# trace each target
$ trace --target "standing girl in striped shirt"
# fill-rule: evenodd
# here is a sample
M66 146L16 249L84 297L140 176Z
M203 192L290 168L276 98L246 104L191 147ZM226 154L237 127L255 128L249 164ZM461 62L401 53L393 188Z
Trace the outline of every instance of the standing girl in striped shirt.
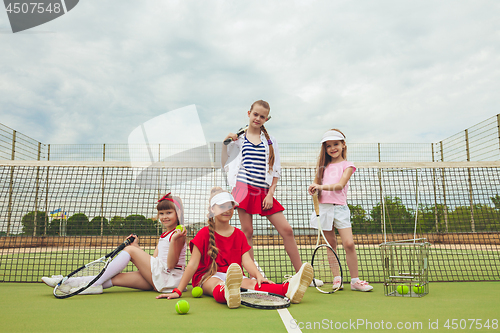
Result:
M302 263L294 236L292 228L283 214L284 208L273 196L281 173L281 168L278 147L275 138L269 135L264 125L269 118L270 108L269 104L262 99L253 103L248 113L249 121L248 129L238 137L235 133L229 133L226 138L233 140L229 145L223 145L222 154L222 164L226 172L229 185L233 187L232 193L236 201L239 202L238 213L242 230L245 235L250 246L254 245L252 240L253 232L252 215L257 214L267 217L274 226L283 239L285 248L297 273L301 267ZM254 257L253 248L249 252L253 260Z

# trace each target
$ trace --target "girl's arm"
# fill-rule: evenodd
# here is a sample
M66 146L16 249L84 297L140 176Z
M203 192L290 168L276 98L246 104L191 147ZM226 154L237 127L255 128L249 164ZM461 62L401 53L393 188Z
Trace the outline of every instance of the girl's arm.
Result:
M176 229L172 236L167 257L167 269L172 269L178 264L180 254L186 242L187 229L183 227L183 230Z
M350 178L353 173L353 168L351 167L347 167L349 168L345 169L339 182L332 184L322 184L322 185L314 183L309 186L308 191L310 195L314 194L317 190L330 191L338 191L343 189L346 185Z
M274 177L273 180L272 184L269 188L269 192L268 193L263 201L262 206L264 210L267 210L272 208L273 206L273 199L274 193L276 189L278 180L280 178Z
M188 265L187 265L177 289L183 291L186 287L196 272L198 266L201 259L201 253L197 247L193 245L193 250ZM171 299L179 298L180 297L177 293L173 292L166 294L161 294L156 297L158 299L164 298Z
M258 286L260 287L262 282L274 283L270 281L263 277L257 268L248 251L242 255L242 265L247 271L250 275L256 278Z
M224 167L227 161L228 157L227 149L227 145L223 144L222 147L221 157L221 161L222 167ZM238 137L237 135L233 133L229 133L223 141L224 141L229 138L230 138L234 141L235 141L239 138Z

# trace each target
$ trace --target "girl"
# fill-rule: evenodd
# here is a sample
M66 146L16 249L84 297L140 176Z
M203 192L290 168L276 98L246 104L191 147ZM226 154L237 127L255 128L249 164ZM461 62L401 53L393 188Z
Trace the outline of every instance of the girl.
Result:
M267 102L260 100L253 103L248 113L249 121L248 129L238 137L235 133L229 133L226 139L230 138L232 142L228 145L223 145L222 154L222 164L227 174L228 183L233 189L232 193L239 204L238 213L242 230L246 237L248 244L252 247L253 243L252 239L253 233L252 215L257 214L267 217L283 238L285 248L290 258L296 272L301 268L302 263L294 236L292 228L283 214L284 208L273 196L281 173L280 159L276 140L268 134L264 124L269 118L270 107ZM253 249L250 247L249 254L252 260L254 259Z
M353 239L350 218L350 212L346 202L346 198L349 184L349 179L356 169L353 163L346 160L347 150L346 139L343 133L337 129L333 129L326 132L323 136L321 149L318 161L314 183L309 186L308 191L311 195L318 191L319 199L320 222L325 235L331 246L336 250L337 244L335 233L333 227L337 228L339 234L346 254L347 265L351 275L351 290L364 291L369 291L373 289L367 282L359 279L358 274L358 265L357 256ZM333 289L337 289L339 285L343 289L342 281L340 276L335 276ZM317 228L317 218L315 213L313 212L310 223L313 228Z
M200 286L203 290L204 294L212 296L218 303L226 303L229 308L238 308L241 300L240 287L248 289L265 291L287 296L294 303L299 303L313 278L313 270L311 265L306 263L300 268L298 273L282 284L274 284L262 276L255 265L250 255L250 247L243 232L229 224L234 212L234 207L238 205L231 194L217 187L211 190L208 220L208 225L201 229L190 243L191 257L178 287L172 293L159 295L155 298L179 298L191 279L193 287ZM243 276L241 266L245 268L255 279L251 279Z
M91 286L80 294L100 294L105 289L115 286L126 287L143 290L154 290L158 292L169 292L178 286L183 273L186 262L186 229L175 229L179 224L183 224L183 207L180 198L173 196L169 193L161 198L157 203L158 219L162 224L164 230L152 257L139 247L138 236L130 246L125 247L110 264L102 276ZM69 291L74 290L82 284L86 284L92 277L69 278L65 283ZM49 286L53 287L61 280L63 276L52 276L52 278L43 277L42 281ZM139 271L120 273L130 261L137 267Z

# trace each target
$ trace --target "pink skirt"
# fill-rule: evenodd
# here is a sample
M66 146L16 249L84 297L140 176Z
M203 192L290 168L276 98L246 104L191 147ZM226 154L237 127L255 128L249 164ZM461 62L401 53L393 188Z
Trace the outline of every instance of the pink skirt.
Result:
M258 214L262 216L268 216L280 212L284 211L284 207L273 197L273 204L272 208L267 210L263 210L262 203L268 193L268 189L256 187L248 184L243 183L238 181L232 191L232 195L239 204L238 208L242 208L249 214Z

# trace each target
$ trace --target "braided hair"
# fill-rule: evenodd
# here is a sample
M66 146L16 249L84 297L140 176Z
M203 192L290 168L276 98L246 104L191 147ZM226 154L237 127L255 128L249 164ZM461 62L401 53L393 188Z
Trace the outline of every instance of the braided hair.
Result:
M210 206L209 208L208 221L207 221L209 229L209 244L208 255L212 261L209 269L203 276L200 282L201 286L205 281L216 273L218 267L216 261L217 255L218 257L219 250L216 245L215 238L215 224L214 215ZM225 191L219 187L214 187L211 191L209 202L215 195Z

